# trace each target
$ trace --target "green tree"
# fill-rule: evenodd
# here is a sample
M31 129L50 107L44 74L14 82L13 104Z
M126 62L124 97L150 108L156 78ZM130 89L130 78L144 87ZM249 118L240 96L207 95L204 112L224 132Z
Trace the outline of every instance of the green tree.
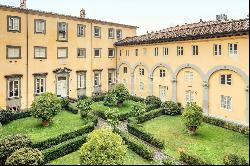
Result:
M120 123L119 118L118 110L119 111L117 108L109 108L109 109L105 111L106 113L108 123L115 129L119 124Z
M82 118L86 118L89 112L90 113L92 111L91 106L91 104L94 102L89 98L81 100L80 99L77 103L77 107L80 111L81 116Z
M60 112L62 108L61 105L61 100L55 95L51 93L45 93L36 97L31 106L31 113L33 117L40 119L42 119L42 122L44 126L49 126L49 124L50 120Z
M122 107L122 106L125 100L126 101L129 97L129 92L127 88L126 88L124 84L118 84L112 89L111 93L114 93L117 99L117 105L118 107Z
M116 93L115 93L112 91L111 91L107 93L104 99L104 105L110 107L116 106L117 104L117 100Z
M114 133L113 133L111 129L103 128L94 131L88 135L87 140L87 142L81 147L80 152L80 159L81 165L119 165L123 164L125 155L127 151L127 147L122 139L118 134Z

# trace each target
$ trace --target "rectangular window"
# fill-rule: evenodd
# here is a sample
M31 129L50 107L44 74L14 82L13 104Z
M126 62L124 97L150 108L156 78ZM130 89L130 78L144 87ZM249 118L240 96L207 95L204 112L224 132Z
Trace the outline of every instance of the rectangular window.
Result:
M194 102L194 92L190 90L186 90L188 91L185 91L185 99L186 103L190 103Z
M78 48L77 51L77 57L80 58L86 58L86 49L84 48Z
M115 82L115 71L109 71L108 76L108 84L114 84Z
M139 50L137 49L135 49L135 56L139 56L138 55Z
M229 56L234 56L238 54L238 45L236 44L229 43Z
M143 91L144 89L144 83L142 82L140 82L140 90Z
M194 80L194 76L193 72L187 71L185 73L185 77L186 81L193 81Z
M21 47L19 46L7 46L7 59L20 59L21 57Z
M158 47L157 47L155 48L154 49L154 56L158 56Z
M219 44L214 44L214 49L213 47L214 53L215 56L223 54L222 53L222 46Z
M143 48L143 55L146 56L147 54L147 48Z
M77 87L78 89L82 89L86 88L86 74L84 73L78 73L77 76Z
M139 68L139 73L142 77L144 74L144 69L143 68Z
M100 86L101 84L100 85L101 81L101 73L94 73L94 86Z
M116 31L116 36L118 40L122 39L122 30L118 29Z
M126 56L129 56L129 50L126 50Z
M45 20L35 19L35 33L44 34L46 33L46 21Z
M122 56L122 50L119 51L120 56Z
M9 16L7 17L8 21L8 31L20 32L21 30L21 18L16 16Z
M222 74L224 75L220 75L220 83L223 85L232 85L232 74L227 74L229 75Z
M94 48L94 57L97 58L101 58L101 49L96 48L95 50Z
M169 48L165 47L163 49L163 56L167 56L168 54L168 49Z
M95 26L94 29L94 37L97 38L101 38L101 27L99 27Z
M68 58L68 48L64 47L59 47L57 50L57 58L60 59Z
M221 108L223 109L232 110L232 97L228 96L221 95Z
M193 49L192 54L193 55L198 55L199 54L198 49L199 47L197 45L193 45L195 46L192 46L192 51Z
M14 80L9 80L8 83L8 98L10 99L15 98L19 98L20 88L19 81L21 80L17 79L12 79Z
M127 67L124 67L123 70L124 73L127 73Z
M115 49L111 48L109 48L108 51L108 57L110 58L114 58L115 56Z
M180 46L177 46L177 56L181 56L184 55L184 48Z
M35 46L34 49L34 55L35 59L46 59L47 55L46 56L47 52L47 48L45 47Z
M166 70L162 70L161 68L160 73L160 77L162 78L166 76Z
M58 39L59 41L62 40L64 41L67 40L68 36L68 24L64 22L59 22L58 25Z
M114 39L115 34L115 30L113 28L109 28L108 31L108 38L110 39Z
M84 37L85 35L85 26L81 24L78 24L77 27L77 36L80 37Z
M46 92L46 78L44 77L35 77L35 94L38 95Z

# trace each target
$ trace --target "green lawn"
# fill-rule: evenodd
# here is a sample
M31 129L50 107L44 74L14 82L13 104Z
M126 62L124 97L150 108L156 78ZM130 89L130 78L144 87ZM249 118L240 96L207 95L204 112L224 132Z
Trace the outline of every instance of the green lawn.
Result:
M80 155L79 151L77 151L72 153L57 159L52 161L53 162L48 163L48 165L80 165L80 159L79 161ZM128 150L125 160L125 165L156 165L156 163L155 162L146 160L141 157L135 153L131 150Z
M239 133L235 132L222 128L208 124L203 123L202 127L198 129L196 136L188 136L185 131L183 122L180 116L175 117L173 116L162 116L157 118L153 119L142 124L145 130L157 137L163 139L165 142L165 150L167 154L174 157L179 158L178 150L184 150L196 155L200 157L205 161L215 164L222 164L222 160L225 154L230 153L235 153L244 156L248 161L249 155L249 139L245 136Z
M129 100L130 101L125 101L122 107L120 108L116 107L118 108L120 113L126 113L131 111L132 105L136 104L136 102ZM103 105L103 101L101 102L96 102L91 105L91 108L94 110L101 110L103 111L109 109L109 107Z
M68 132L81 128L85 123L78 114L76 115L66 111L63 111L53 118L53 123L51 123L49 127L44 127L41 125L41 121L32 117L17 120L13 121L6 125L3 125L0 136L0 139L8 135L15 134L19 133L26 134L31 137L31 138L33 142L37 142L45 140L51 137L54 137L60 134Z

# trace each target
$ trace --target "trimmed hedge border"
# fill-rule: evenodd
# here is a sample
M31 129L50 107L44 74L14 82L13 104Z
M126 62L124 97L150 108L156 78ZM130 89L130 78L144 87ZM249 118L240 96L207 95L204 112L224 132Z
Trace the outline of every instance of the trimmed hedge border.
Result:
M6 124L12 121L25 118L30 117L31 117L31 114L29 110L27 109L22 112L15 112L8 110L0 110L0 123L2 124Z
M78 108L71 103L69 103L67 111L68 111L74 114L78 114Z
M207 123L217 126L227 129L249 136L249 127L247 126L242 125L231 122L226 121L221 119L209 116L204 116L203 120L206 124Z
M160 116L164 115L163 110L161 109L157 109L153 110L144 114L145 115L140 116L136 118L137 122L138 123L142 123L155 118Z
M54 160L61 157L73 152L77 151L82 145L82 144L86 142L86 137L87 136L84 135L74 138L62 143L47 149L43 150L42 152L44 156L44 159L45 163L50 162L48 161Z
M132 100L136 102L145 102L145 99L141 97L130 95L129 98L129 100Z
M80 129L67 133L61 134L56 137L50 138L44 141L36 143L33 143L32 147L41 150L47 149L51 147L52 146L57 145L61 143L74 138L90 132L94 130L95 124L91 122L92 123L87 124L83 127Z
M121 112L123 113L118 113L118 120L120 121L124 121L128 119L131 115L131 112ZM97 117L98 116L102 118L102 119L107 120L107 116L104 110L96 110Z
M148 160L153 160L155 151L154 150L154 149L143 143L137 139L132 136L131 136L127 133L121 131L117 129L115 129L115 132L119 134L123 139L128 146L128 148L129 148L142 157Z
M197 156L195 156L188 154L185 152L180 152L180 156L179 160L189 165L212 165L209 163L207 163Z

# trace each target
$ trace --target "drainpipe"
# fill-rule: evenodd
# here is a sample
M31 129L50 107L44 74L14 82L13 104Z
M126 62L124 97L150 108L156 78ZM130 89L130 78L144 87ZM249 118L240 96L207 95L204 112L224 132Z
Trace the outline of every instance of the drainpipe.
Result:
M26 46L27 44L26 50L27 48L26 53L26 57L27 55L26 62L26 80L27 78L26 83L27 81L26 86L26 97L27 95L26 104L26 108L30 107L29 106L29 89L28 91L29 85L29 69L28 71L29 63L29 24L28 15L29 13L27 9L26 18L26 27L27 25L26 31L27 29L26 34L27 32L26 41Z
M90 78L91 76L90 81L91 79L90 84L91 95L92 97L93 87L93 79L92 81L93 77L93 67L92 69L93 63L93 57L92 59L93 53L93 24L91 21L91 50L90 59L91 63L90 68Z

